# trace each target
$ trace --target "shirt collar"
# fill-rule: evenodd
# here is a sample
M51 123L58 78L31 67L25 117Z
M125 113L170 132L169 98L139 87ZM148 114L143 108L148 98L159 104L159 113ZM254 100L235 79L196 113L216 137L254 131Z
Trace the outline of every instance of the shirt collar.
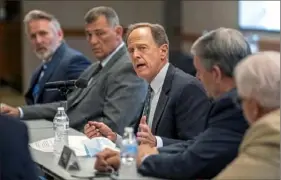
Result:
M106 67L105 66L110 60L115 53L124 46L125 43L123 41L114 51L103 60L101 62L102 67Z
M162 68L160 71L152 81L150 84L151 88L152 88L154 93L158 93L161 89L163 85L168 69L169 65L169 63L166 63Z

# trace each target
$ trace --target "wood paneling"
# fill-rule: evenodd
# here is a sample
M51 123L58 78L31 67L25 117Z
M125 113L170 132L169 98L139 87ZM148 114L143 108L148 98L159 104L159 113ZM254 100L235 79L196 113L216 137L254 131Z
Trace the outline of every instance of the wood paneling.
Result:
M4 58L5 60L5 53L4 46L5 48L4 39L4 30L5 26L2 24L0 24L0 80L3 79L3 75L5 74L5 65L6 67L5 63Z
M11 23L1 23L0 26L0 76L0 80L1 80L8 83L14 87L15 88L20 90L21 88L21 84L22 68L21 63L22 65L22 56L21 51L22 53L21 40L21 22L15 22Z
M262 39L259 41L260 51L271 50L279 51L280 53L280 40ZM82 29L64 29L64 33L66 37L81 37L85 36L84 30ZM183 41L187 42L192 43L202 35L198 33L187 33L183 32L179 34L181 36ZM126 28L125 28L124 33L125 35L126 29ZM177 29L175 32L179 32ZM176 33L175 35L177 35Z

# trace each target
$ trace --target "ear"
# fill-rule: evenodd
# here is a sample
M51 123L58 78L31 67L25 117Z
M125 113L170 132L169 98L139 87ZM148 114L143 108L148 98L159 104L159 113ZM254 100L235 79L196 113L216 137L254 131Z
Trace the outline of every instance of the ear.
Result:
M160 54L161 60L165 60L169 58L168 57L169 52L168 54L169 49L167 44L164 44L160 46Z
M249 99L249 106L253 113L254 119L258 119L258 118L262 112L262 109L260 105L255 99L251 99L250 101Z
M123 27L119 25L115 27L115 31L118 36L122 38L123 36Z
M216 66L213 66L211 70L211 75L212 73L213 78L217 84L218 83L221 82L222 78L222 72L219 66L215 65Z
M57 33L58 36L60 40L63 40L64 35L62 30L59 30Z

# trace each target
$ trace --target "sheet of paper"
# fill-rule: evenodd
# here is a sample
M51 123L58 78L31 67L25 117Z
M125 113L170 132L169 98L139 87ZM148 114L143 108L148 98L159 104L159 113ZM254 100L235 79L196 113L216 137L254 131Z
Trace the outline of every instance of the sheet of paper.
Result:
M30 143L30 146L35 149L40 151L47 152L53 152L54 138L47 138L49 139L45 139L32 143Z
M76 156L86 156L87 154L85 150L83 141L84 141L88 139L86 136L69 136L69 147L75 151ZM46 152L53 152L54 138L47 138L49 139L44 139L36 142L30 143L30 146L35 149L39 151Z

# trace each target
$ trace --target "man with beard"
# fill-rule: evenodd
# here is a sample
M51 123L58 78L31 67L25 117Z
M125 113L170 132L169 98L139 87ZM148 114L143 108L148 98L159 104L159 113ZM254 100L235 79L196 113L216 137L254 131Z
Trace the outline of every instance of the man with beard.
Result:
M97 61L88 68L79 76L79 80L85 80L89 83L86 88L77 88L72 91L67 98L67 105L66 112L70 120L68 125L77 130L82 131L85 125L91 120L104 123L114 131L122 134L125 126L131 126L135 124L141 112L147 91L147 85L144 80L138 77L135 72L126 47L122 39L123 29L119 22L119 18L115 10L110 7L101 6L95 7L88 11L85 16L85 28L86 38L92 50L93 54ZM21 117L22 120L45 119L52 121L61 103L51 103L23 106L17 108L6 105L2 105L0 109L0 113L15 117Z
M63 37L63 32L61 28L60 24L56 18L52 15L46 12L38 10L32 10L25 16L24 20L25 30L29 40L30 40L33 50L37 57L42 61L41 65L37 67L32 76L29 88L25 96L26 103L29 105L32 104L37 104L48 103L67 99L58 91L48 91L44 90L44 86L47 82L62 81L72 80L77 79L84 70L91 64L89 60L81 53L71 48L64 42Z

